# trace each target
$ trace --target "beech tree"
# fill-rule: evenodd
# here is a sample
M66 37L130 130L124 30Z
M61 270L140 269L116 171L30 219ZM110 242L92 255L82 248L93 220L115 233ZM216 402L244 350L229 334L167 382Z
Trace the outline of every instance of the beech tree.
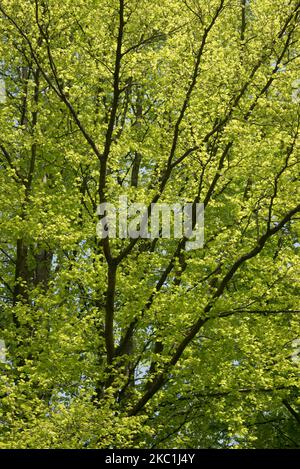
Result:
M298 0L157 0L0 0L0 97L0 258L0 338L2 342L0 389L0 448L267 448L300 446L299 364L297 357L300 336L299 315L299 133L300 125L299 74L300 4ZM176 239L113 238L97 236L98 204L117 204L120 196L147 206L150 215L152 204L203 203L205 210L205 240L202 249L187 249L187 236Z

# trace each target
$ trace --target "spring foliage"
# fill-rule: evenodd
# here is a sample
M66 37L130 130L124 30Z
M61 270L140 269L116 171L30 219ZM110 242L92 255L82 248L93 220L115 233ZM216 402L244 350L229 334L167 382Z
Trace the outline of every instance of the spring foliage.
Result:
M0 356L0 448L115 448L134 447L267 448L300 446L299 364L295 345L300 337L299 314L299 150L300 108L297 88L299 81L300 4L298 0L152 0L0 0L0 69L1 87L0 112L0 337L7 349ZM115 203L123 194L132 202L152 203L203 202L205 206L205 247L190 251L185 249L186 239L97 239L96 232L98 203Z

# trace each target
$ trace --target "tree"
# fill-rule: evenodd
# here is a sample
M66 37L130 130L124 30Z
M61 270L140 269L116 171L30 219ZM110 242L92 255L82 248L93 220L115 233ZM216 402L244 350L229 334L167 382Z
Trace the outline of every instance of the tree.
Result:
M1 81L5 84L5 98L0 101L1 234L0 239L1 338L7 347L0 380L1 448L215 447L299 447L299 368L294 346L299 336L299 203L298 199L300 107L293 88L299 76L299 29L300 3L295 0L232 0L184 0L149 2L142 0L39 0L0 0ZM99 238L96 234L99 203L117 204L120 196L147 205L149 215L155 202L205 204L205 241L202 249L187 250L187 239Z

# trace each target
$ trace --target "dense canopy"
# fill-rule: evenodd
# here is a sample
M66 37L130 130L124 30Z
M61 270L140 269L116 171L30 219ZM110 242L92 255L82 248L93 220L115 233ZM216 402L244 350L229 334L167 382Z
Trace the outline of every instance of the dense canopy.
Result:
M0 372L0 448L277 448L300 447L299 345L300 335L299 247L300 51L300 2L296 0L0 0ZM120 196L145 204L151 212L151 204L203 203L205 208L205 237L202 249L187 249L187 239L98 238L99 203L117 204Z

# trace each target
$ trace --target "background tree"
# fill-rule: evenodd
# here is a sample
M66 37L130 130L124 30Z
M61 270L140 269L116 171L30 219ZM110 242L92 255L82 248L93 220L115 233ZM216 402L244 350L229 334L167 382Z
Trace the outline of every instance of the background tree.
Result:
M0 26L1 76L7 94L0 104L0 208L1 222L0 251L1 337L7 348L5 362L1 363L0 448L71 447L299 447L299 370L294 345L299 336L299 142L300 110L293 86L299 75L299 1L265 0L185 0L168 1L122 0L0 0ZM153 203L203 202L205 207L205 243L203 249L186 250L186 239L98 239L96 207L101 202L117 203L120 194L134 202Z

